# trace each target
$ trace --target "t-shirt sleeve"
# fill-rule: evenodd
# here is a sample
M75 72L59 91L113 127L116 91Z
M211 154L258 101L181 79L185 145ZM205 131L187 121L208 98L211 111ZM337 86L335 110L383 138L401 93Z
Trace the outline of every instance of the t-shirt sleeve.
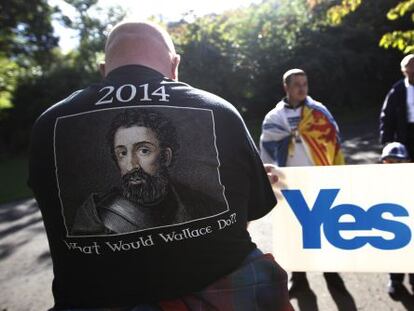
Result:
M249 133L246 128L247 141L250 154L251 167L250 178L250 191L248 207L248 220L250 221L258 219L264 216L274 208L277 202L277 201L264 168L264 166L257 149Z
M51 154L52 143L48 144L44 142L50 142L50 135L51 134L47 133L45 122L41 116L35 123L32 129L31 136L30 146L29 151L29 172L28 176L27 185L31 188L34 193L36 193L39 187L39 183L34 181L43 180L45 179L40 177L46 172L50 170L48 166L51 163L49 158Z

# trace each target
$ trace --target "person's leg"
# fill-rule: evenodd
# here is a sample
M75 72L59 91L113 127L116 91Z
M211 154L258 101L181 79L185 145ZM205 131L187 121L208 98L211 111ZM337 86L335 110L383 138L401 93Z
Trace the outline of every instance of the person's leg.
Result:
M411 162L414 162L414 125L413 123L409 123L408 125L407 136L407 140L404 144L406 147L409 153L411 160Z
M414 273L410 273L408 274L409 278L409 282L411 286L412 285L413 287L414 283Z
M394 299L400 297L404 289L403 283L404 275L403 273L390 273L390 279L388 283L387 290L388 294Z
M291 275L288 286L289 295L290 297L294 297L297 293L307 290L309 290L309 283L306 276L306 272L292 272Z
M412 293L414 294L414 273L410 273L408 274L409 276L409 281L411 288Z
M346 288L344 282L338 272L325 272L324 275L324 277L327 283L328 287L334 288L335 290L340 291L346 291Z
M302 281L307 279L306 276L306 272L292 272L291 275L291 279Z
M390 273L390 281L394 283L402 283L404 279L404 274L402 273Z
M201 291L189 294L174 300L167 300L161 301L153 305L139 305L131 308L101 309L88 309L88 311L188 311L209 310L227 310L248 311L255 310L278 311L295 311L290 303L287 288L287 274L285 270L278 265L271 254L264 254L256 248L243 262L238 269L211 284ZM87 311L86 309L68 309L62 311Z
M264 254L257 250L249 256L239 268L223 278L216 281L200 291L182 297L183 302L185 303L189 310L227 310L248 311L255 310L278 311L292 311L294 310L290 303L287 288L287 274L277 263L271 254Z

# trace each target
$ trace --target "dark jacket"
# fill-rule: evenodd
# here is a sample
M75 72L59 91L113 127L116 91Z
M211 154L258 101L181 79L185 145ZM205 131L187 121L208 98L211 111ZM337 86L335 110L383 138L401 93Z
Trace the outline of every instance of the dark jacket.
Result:
M406 101L407 91L404 82L404 78L395 83L386 96L381 112L380 119L380 142L384 144L395 141L399 142L403 144L407 144L407 108Z

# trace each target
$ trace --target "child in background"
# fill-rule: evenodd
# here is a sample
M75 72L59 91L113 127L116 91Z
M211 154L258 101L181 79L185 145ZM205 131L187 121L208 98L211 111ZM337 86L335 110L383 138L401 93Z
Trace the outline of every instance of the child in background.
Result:
M393 142L386 145L383 149L381 157L381 163L387 164L396 163L405 163L410 162L410 158L407 150L405 146L398 142ZM388 285L388 294L394 299L399 298L405 290L403 285L404 275L403 273L390 273L390 279ZM410 272L409 277L409 281L411 288L414 294L414 274Z

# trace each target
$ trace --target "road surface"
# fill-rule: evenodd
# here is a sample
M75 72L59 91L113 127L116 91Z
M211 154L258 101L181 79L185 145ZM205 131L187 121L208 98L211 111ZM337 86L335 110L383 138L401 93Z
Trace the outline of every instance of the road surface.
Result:
M0 206L0 311L37 311L46 310L52 306L51 286L52 274L52 268L48 246L40 213L33 198ZM407 291L400 301L393 301L386 293L387 274L370 273L341 273L348 292L341 293L328 288L321 273L307 273L312 291L305 293L297 298L291 300L295 310L308 311L326 311L337 310L350 311L357 310L372 311L393 310L397 311L408 310L414 310L414 297ZM374 163L378 161L380 147L376 142L375 134L369 134L347 139L343 143L346 152L348 163ZM265 217L251 224L249 228L253 238L263 251L272 251L272 232L271 213ZM358 128L353 127L352 131L359 132Z

